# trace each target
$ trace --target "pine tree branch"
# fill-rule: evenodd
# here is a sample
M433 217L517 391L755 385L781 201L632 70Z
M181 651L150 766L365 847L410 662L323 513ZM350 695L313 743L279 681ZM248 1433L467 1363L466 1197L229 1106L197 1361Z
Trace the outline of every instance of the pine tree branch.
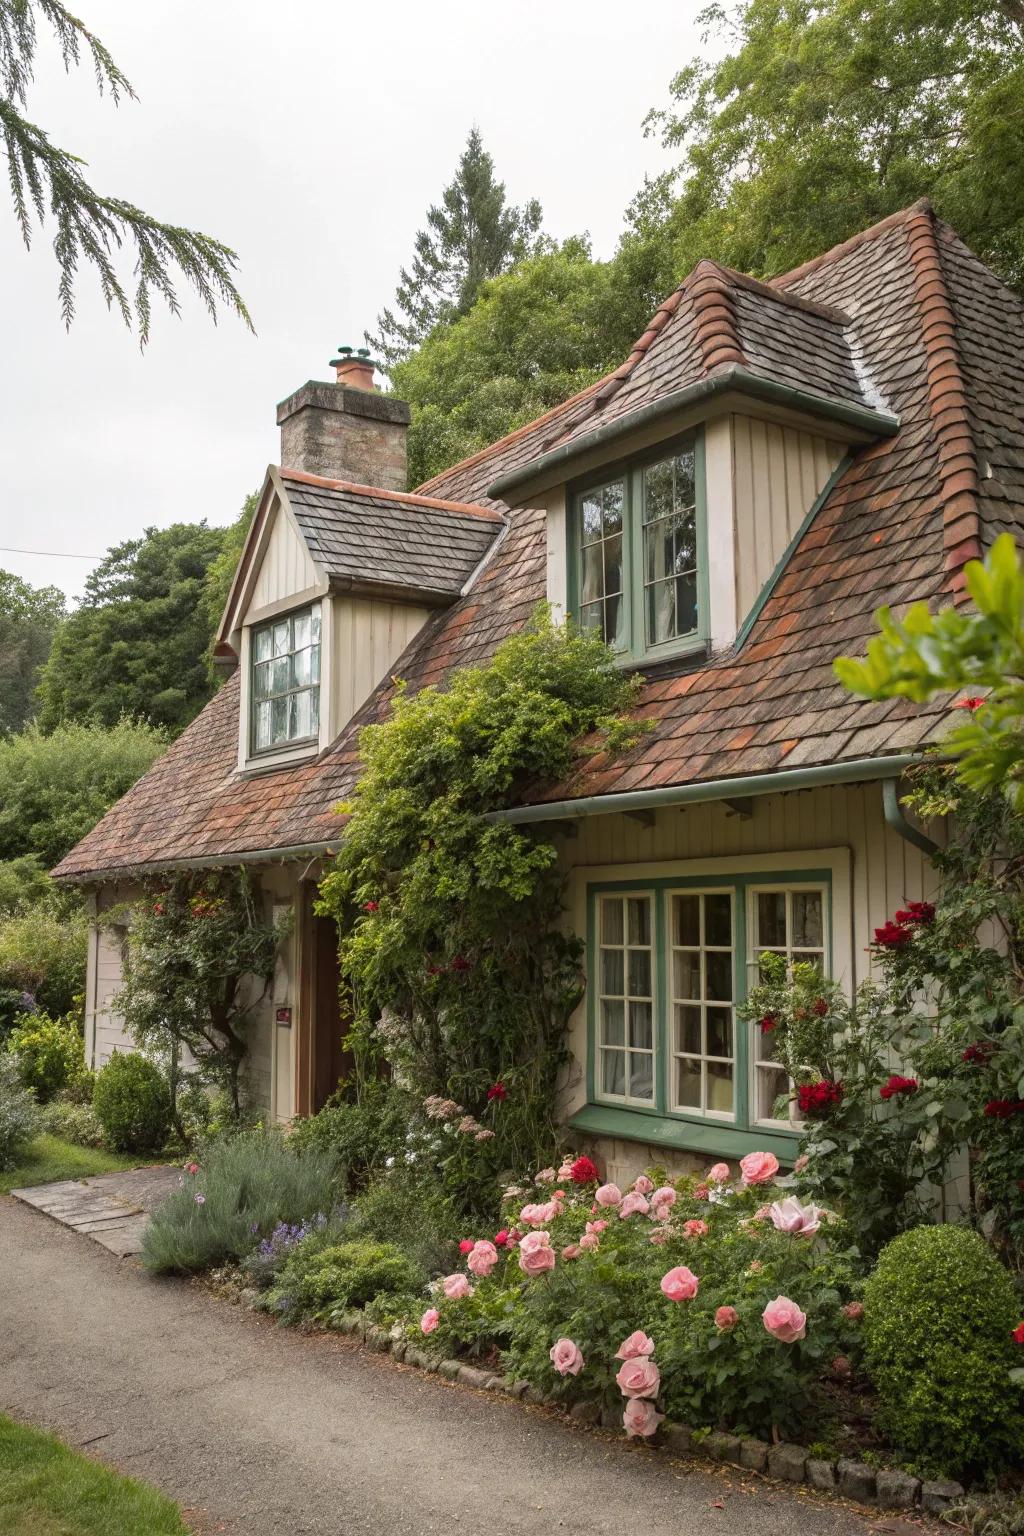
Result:
M25 107L27 87L32 80L38 39L34 15L36 8L50 25L56 37L66 71L81 63L83 50L91 58L99 94L108 89L115 104L123 94L134 99L135 94L129 82L101 41L57 0L0 0L0 85L5 95Z
M82 160L53 144L43 130L19 114L12 100L0 97L0 139L8 159L8 172L15 212L26 246L31 246L33 212L42 224L48 210L57 223L53 246L60 270L59 301L66 327L71 325L75 311L73 285L82 259L95 266L106 305L117 309L127 325L136 324L143 347L150 337L152 293L159 294L174 315L181 311L171 272L175 268L191 285L216 323L218 302L231 309L252 329L252 321L232 278L238 262L233 250L203 233L160 221L121 199L101 197L90 185L79 170ZM130 300L114 266L114 254L127 243L135 245L135 293Z

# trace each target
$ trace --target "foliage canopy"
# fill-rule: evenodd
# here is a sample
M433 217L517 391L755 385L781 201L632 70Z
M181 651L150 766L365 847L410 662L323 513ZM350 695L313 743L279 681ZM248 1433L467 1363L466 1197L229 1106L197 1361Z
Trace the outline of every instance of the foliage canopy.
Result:
M57 587L35 588L8 571L0 570L0 737L21 730L34 715L34 694L41 670L48 656L54 632L65 615L64 595Z

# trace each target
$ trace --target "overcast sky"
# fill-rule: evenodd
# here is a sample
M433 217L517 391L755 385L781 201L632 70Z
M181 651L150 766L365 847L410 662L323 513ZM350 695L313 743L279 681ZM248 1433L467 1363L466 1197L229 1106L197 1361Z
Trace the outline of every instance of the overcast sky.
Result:
M158 312L146 353L100 301L90 269L79 276L77 322L65 333L56 303L57 273L45 229L25 252L0 177L0 311L3 315L0 546L94 555L147 527L184 519L228 523L278 452L274 404L310 377L326 378L337 345L358 345L393 290L424 212L450 179L470 126L476 121L512 200L541 199L547 231L558 237L589 230L597 256L613 253L630 197L667 159L640 126L648 107L667 103L669 78L700 49L694 0L529 0L515 7L460 0L347 4L325 0L81 0L75 9L108 46L140 97L117 108L97 96L88 67L67 79L55 51L46 45L27 113L59 144L83 157L96 190L132 201L156 216L204 230L240 254L239 283L256 325L256 337L226 314L214 328L196 302L186 297L181 321ZM31 581L79 593L90 562L4 552L0 564Z

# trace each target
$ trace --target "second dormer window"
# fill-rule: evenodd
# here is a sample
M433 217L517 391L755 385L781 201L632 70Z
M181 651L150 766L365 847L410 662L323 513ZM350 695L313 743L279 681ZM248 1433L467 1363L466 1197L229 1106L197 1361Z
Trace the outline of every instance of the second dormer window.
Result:
M708 635L706 564L702 512L702 469L699 440L690 438L669 452L628 466L619 473L583 487L574 497L572 568L575 579L573 607L582 628L599 633L606 642L629 659L652 660L700 645Z
M261 625L254 629L252 636L252 751L261 753L316 739L319 733L320 645L320 606L315 604Z

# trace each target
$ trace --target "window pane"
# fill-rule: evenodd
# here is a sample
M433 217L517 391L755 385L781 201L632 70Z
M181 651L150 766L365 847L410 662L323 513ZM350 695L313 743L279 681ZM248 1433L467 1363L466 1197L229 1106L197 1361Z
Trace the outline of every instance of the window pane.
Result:
M624 1002L604 999L601 1005L602 1027L602 1044L616 1046L625 1043Z
M674 583L676 607L676 635L686 635L695 632L698 627L698 613L697 580L695 572L688 575L677 577Z
M311 700L311 694L309 690L304 690L292 696L295 707L293 734L294 738L303 738L312 734Z
M707 1089L708 1097L707 1108L712 1111L729 1115L733 1110L733 1073L731 1065L711 1062L707 1067Z
M609 1095L624 1096L625 1092L625 1053L621 1051L603 1051L602 1056L602 1092Z
M630 1096L637 1099L653 1100L653 1058L645 1053L630 1052Z
M821 948L823 941L822 899L819 891L812 892L793 892L792 897L792 922L793 926L792 945L798 948Z
M673 901L675 942L680 945L700 946L700 896L681 895L673 897Z
M275 623L272 630L273 644L273 656L279 657L287 654L291 648L290 642L291 632L291 626L288 619Z
M712 951L705 954L705 996L708 1000L721 1001L729 1001L732 997L732 958L730 953L722 951Z
M649 1051L653 1046L652 1023L652 1004L648 1001L634 1001L629 1003L630 1032L629 1045Z
M602 546L604 553L604 591L609 594L617 593L622 591L622 535L618 534L607 539Z
M271 703L258 703L256 711L256 746L258 750L267 749L271 744Z
M701 1062L682 1059L677 1061L676 1102L679 1108L700 1110L701 1106Z
M601 994L619 997L624 996L624 958L622 950L602 949L601 956Z
M293 621L293 647L297 650L310 645L311 616L308 612L296 615Z
M706 895L704 899L706 933L705 942L710 945L730 946L732 942L732 903L728 893Z
M651 976L651 954L649 950L637 949L629 951L629 996L646 998L652 995Z
M587 545L601 538L603 525L602 520L602 511L600 491L585 495L581 502L581 522L582 542Z
M595 632L604 638L604 606L601 601L582 607L580 617L581 627L584 631Z
M263 661L270 658L272 651L272 635L270 629L265 628L257 631L254 638L255 656L255 661Z
M620 532L622 528L624 493L624 485L622 481L613 483L603 489L603 504L604 518L603 529L605 536Z
M701 1032L701 1011L699 1007L676 1006L677 1031L676 1048L678 1052L700 1056L702 1047Z
M647 632L648 642L652 644L659 643L672 638L676 635L675 596L673 583L669 581L661 581L648 588L647 597Z
M760 892L757 897L757 941L760 946L773 946L786 947L786 900L784 892Z
M315 605L310 612L311 639L314 644L318 644L320 639L321 631L321 611L319 605Z
M291 684L291 669L289 656L285 655L275 659L269 665L271 684L271 690L274 695L287 692Z
M601 938L604 943L621 945L624 939L623 918L623 905L620 899L604 898L601 902Z
M626 644L625 623L625 606L620 595L615 595L608 598L605 605L604 640L615 649L620 650L624 649Z
M788 1119L789 1109L789 1082L784 1070L777 1068L759 1068L757 1072L758 1096L757 1114L759 1119Z
M628 898L629 942L634 945L649 945L651 941L651 903L649 898Z
M602 545L596 544L583 549L582 583L581 596L584 604L594 601L603 595L604 589Z
M700 1000L701 994L700 951L677 951L674 957L675 985L675 994L679 999L690 1000Z
M272 713L271 738L274 743L285 741L287 736L288 703L287 696L273 699L271 706Z
M254 694L257 699L266 698L270 692L270 677L271 663L257 664L254 668Z
M319 692L318 688L314 688L310 692L309 696L310 700L310 734L314 736L319 734L320 721L319 712Z
M708 1056L732 1058L732 1019L730 1010L710 1008L707 1011L707 1042L706 1051Z
M308 647L296 652L292 659L292 680L293 686L301 687L309 684L311 680L311 666L312 652Z

